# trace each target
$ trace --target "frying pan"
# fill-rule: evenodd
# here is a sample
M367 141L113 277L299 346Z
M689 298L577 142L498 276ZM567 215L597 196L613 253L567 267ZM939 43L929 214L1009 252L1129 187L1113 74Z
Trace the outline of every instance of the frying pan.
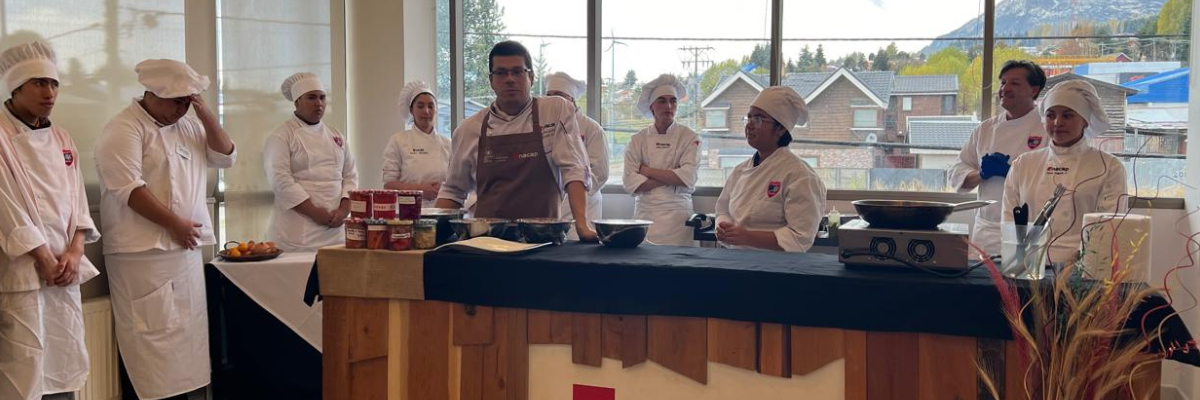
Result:
M852 202L858 214L874 228L922 230L932 230L942 223L954 212L980 208L995 203L995 200L979 200L955 204L940 202L887 200L860 200Z

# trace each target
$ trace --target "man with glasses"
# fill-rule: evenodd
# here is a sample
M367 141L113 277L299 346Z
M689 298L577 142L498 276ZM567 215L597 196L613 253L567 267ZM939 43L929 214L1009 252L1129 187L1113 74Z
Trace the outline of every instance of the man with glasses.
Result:
M441 188L436 205L440 208L460 208L470 192L475 191L478 197L474 213L475 217L492 217L509 219L528 218L562 218L559 208L564 190L569 198L571 213L580 239L586 241L596 241L596 234L588 226L586 212L587 191L591 174L585 149L576 120L573 106L561 97L533 97L530 92L533 80L531 55L524 46L514 41L504 41L495 45L489 55L490 82L497 99L486 110L468 118L452 134L451 162L447 180Z

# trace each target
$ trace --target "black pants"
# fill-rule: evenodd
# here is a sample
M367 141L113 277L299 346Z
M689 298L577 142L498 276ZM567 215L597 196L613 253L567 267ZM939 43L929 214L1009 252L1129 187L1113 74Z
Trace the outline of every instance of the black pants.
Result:
M130 380L122 358L119 363L119 373L121 384L122 400L140 400L135 391ZM162 400L206 400L208 388L203 387L193 391L164 399ZM72 398L65 400L74 400L73 396Z

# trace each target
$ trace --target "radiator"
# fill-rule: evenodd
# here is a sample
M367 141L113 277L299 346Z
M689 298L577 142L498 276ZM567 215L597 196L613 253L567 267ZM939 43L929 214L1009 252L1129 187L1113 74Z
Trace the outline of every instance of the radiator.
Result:
M121 398L120 384L118 372L118 355L117 344L114 331L114 320L110 300L107 296L84 300L82 307L85 330L85 341L90 361L90 372L84 387L76 396L78 400L117 400Z

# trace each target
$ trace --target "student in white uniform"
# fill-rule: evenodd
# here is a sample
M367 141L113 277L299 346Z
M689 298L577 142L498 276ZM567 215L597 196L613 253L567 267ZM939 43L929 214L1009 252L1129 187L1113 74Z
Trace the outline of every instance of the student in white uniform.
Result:
M804 100L790 87L774 86L764 89L754 100L746 117L745 132L748 144L756 150L753 158L736 166L730 174L716 204L717 224L716 234L719 241L728 247L741 248L752 248L791 252L806 252L813 244L826 203L826 188L811 167L787 148L792 140L791 129L806 122L809 115Z
M1047 233L1050 246L1047 263L1064 263L1076 260L1082 239L1082 220L1084 214L1100 212L1116 213L1124 209L1123 198L1127 192L1125 168L1117 157L1091 146L1087 138L1095 137L1107 130L1110 125L1094 86L1082 80L1071 80L1059 84L1048 92L1039 109L1044 122L1044 130L1051 142L1050 146L1022 155L1013 161L1011 172L1005 186L1003 206L1003 222L1013 222L1013 208L1028 204L1031 225L1059 183L1067 189L1053 211Z
M1045 147L1046 140L1039 115L1034 108L1034 102L1045 86L1046 78L1044 71L1033 62L1009 60L1005 63L999 74L999 89L997 95L1004 112L984 121L977 127L963 147L956 162L948 170L948 183L960 193L967 193L978 187L978 200L997 200L996 204L977 210L970 239L990 254L1000 254L1000 237L1001 201L1011 161L1021 154Z
M685 89L675 76L664 74L643 86L638 104L639 110L646 116L654 119L653 123L632 136L625 152L623 183L626 192L635 197L635 218L653 221L647 235L647 241L659 245L694 246L693 229L684 224L694 211L692 196L697 181L700 156L700 138L693 130L675 121L678 98L686 95Z
M353 154L347 151L345 137L337 129L322 123L326 105L326 93L319 77L313 73L301 72L288 77L281 86L282 97L294 103L295 110L292 116L269 135L264 146L264 168L274 193L274 209L267 237L285 251L314 251L318 248L344 243L344 230L340 228L350 211L349 192L357 188L357 176Z
M604 131L599 123L586 115L579 109L576 100L586 91L587 86L585 82L574 79L564 72L557 72L546 76L547 96L557 96L568 100L576 108L576 118L586 149L592 178L591 185L588 191L587 207L588 226L594 228L591 222L602 218L602 198L601 189L607 181L609 176L609 149L607 139ZM570 204L567 198L563 200L560 213L564 215L570 215ZM572 240L577 239L576 231L572 228L569 235Z
M412 126L392 136L384 150L382 171L385 188L397 190L419 190L423 191L423 207L432 207L442 184L446 179L448 169L451 139L438 133L436 126L437 112L437 99L429 85L421 81L411 81L406 84L401 92L398 106L402 122L406 124L411 120Z
M48 120L58 93L59 83L54 52L45 43L33 42L12 47L0 54L0 73L11 96L0 119L0 211L0 321L0 400L73 399L73 392L82 389L89 372L88 354L85 345L79 285L100 274L84 254L84 244L99 240L99 234L90 215L75 143L67 131Z
M137 397L148 400L187 395L202 395L211 375L204 279L200 246L216 245L206 201L208 168L231 168L236 158L235 146L199 94L209 87L209 80L182 62L160 59L143 61L135 67L139 81L147 90L104 127L95 150L102 190L101 209L105 257L119 349ZM194 108L196 116L187 115L189 108Z
M581 241L597 242L596 233L587 225L586 194L591 182L587 158L575 115L575 108L564 99L557 97L534 97L530 92L533 77L531 56L524 46L514 41L504 41L495 45L489 54L490 84L497 97L489 107L464 121L452 135L451 162L447 179L440 191L436 205L441 208L460 208L470 192L478 193L474 214L479 217L493 217L509 219L530 218L572 218ZM571 215L559 215L564 191L570 202Z

